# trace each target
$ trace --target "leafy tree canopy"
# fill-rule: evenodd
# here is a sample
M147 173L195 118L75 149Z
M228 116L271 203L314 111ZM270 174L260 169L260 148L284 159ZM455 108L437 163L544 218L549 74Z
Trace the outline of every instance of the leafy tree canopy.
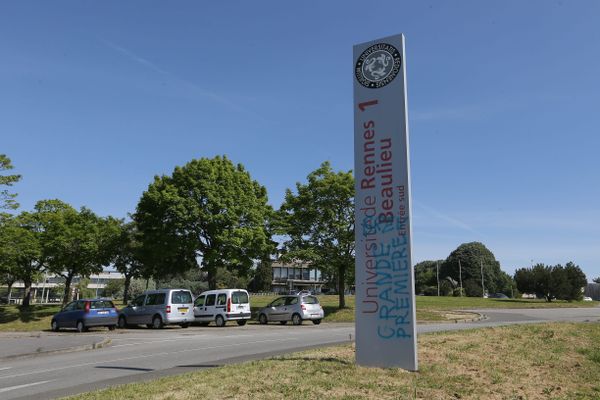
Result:
M216 277L217 269L223 267L245 277L256 259L260 259L273 252L275 244L271 240L267 222L273 210L267 203L267 193L265 188L253 180L241 164L235 165L226 157L217 157L210 159L204 158L192 161L182 167L176 167L171 176L156 176L139 201L134 219L141 234L143 251L142 256L144 264L151 269L155 278L197 267L199 259L208 277L209 287L216 288Z
M582 288L586 286L587 282L587 278L578 266L570 262L563 267L562 265L548 266L540 263L530 268L522 268L516 271L515 278L518 290L524 293L535 293L537 297L544 298L549 302L554 299L558 299L571 301L576 300L581 300L583 296Z
M3 174L3 172L13 169L13 166L9 157L4 154L0 154L0 186L11 186L20 180L21 176L16 174L8 175ZM19 204L15 200L16 194L12 194L6 189L2 189L4 190L0 190L0 209L14 209L18 208Z
M462 275L463 287L467 295L476 296L482 296L481 277L481 270L483 272L485 291L491 293L502 292L508 295L511 295L511 281L510 276L500 269L500 265L491 251L486 246L479 242L472 242L462 244L448 256L441 267L440 272L441 277L450 277L459 282L461 278L459 271L459 259ZM466 281L469 281L468 287L464 287Z
M344 295L346 284L354 275L354 251L355 247L354 228L354 180L352 172L334 172L329 162L324 162L319 168L308 175L306 184L296 183L296 194L287 189L285 199L279 211L279 231L288 237L284 244L284 249L287 254L287 259L297 259L310 262L327 276L337 280L340 308L345 307Z
M100 273L104 265L108 265L113 259L114 244L119 232L119 221L111 217L101 218L85 207L78 211L69 205L59 200L45 200L37 203L35 207L35 212L40 223L42 233L41 239L43 254L48 270L65 278L65 291L63 300L65 304L70 300L71 290L71 282L75 276L88 277L92 274Z

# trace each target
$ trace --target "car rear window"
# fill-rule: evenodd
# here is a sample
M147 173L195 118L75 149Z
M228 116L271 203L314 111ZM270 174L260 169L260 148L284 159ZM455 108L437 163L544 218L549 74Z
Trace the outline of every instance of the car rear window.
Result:
M175 291L177 292L172 292L171 302L174 304L188 304L193 302L191 294L189 291Z
M114 308L114 304L110 301L106 300L101 300L103 301L95 301L91 302L90 308L93 309L113 308Z
M305 296L302 301L303 301L304 304L319 304L317 297L313 296Z
M247 293L242 291L232 292L232 303L235 304L245 304L249 302L249 298Z

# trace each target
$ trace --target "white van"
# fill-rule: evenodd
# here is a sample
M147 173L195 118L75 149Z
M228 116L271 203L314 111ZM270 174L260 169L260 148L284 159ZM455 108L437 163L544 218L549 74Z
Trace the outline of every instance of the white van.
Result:
M247 291L242 289L219 289L203 292L197 297L194 303L194 312L195 322L205 326L214 321L219 328L226 325L227 321L234 320L241 326L245 325L247 321L251 318L251 313L249 295Z

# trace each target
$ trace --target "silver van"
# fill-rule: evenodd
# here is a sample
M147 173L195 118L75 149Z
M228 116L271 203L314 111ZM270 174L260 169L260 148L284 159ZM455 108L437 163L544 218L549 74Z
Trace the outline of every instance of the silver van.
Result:
M247 291L243 289L219 289L203 292L197 297L194 303L194 311L195 321L205 326L214 321L219 328L226 325L227 321L234 320L241 326L245 325L247 321L251 318L251 313L249 295Z
M194 306L191 291L184 289L160 289L146 291L141 295L135 298L133 301L120 311L118 322L119 328L124 328L130 325L138 325L143 324L150 328L159 329L166 325L179 325L183 328L187 328L194 320L193 307Z

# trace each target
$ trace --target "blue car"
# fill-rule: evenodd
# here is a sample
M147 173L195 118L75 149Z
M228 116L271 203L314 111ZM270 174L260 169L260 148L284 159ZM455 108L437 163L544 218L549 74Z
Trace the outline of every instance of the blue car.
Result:
M72 302L66 305L61 311L54 315L51 321L51 327L52 331L57 331L63 328L73 328L80 332L87 331L89 327L107 326L111 331L116 328L118 317L118 311L111 300L104 299L80 299Z

